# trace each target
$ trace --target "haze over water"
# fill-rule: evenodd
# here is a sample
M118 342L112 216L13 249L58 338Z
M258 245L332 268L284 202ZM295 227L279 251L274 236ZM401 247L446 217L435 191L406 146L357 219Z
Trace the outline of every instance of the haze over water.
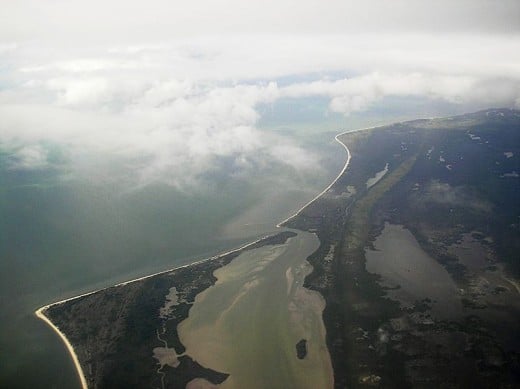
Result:
M80 176L64 179L61 172L41 171L28 174L7 169L5 163L1 172L0 223L1 239L0 252L0 320L0 383L9 387L73 387L78 384L74 368L67 352L60 339L43 323L33 316L34 310L49 303L141 276L192 262L233 248L276 230L275 224L313 196L330 181L343 162L342 152L327 141L313 151L322 153L332 168L322 176L316 177L312 187L302 182L298 188L289 171L267 178L247 177L234 181L230 179L225 187L209 187L189 193L183 193L169 186L159 184L131 190L114 179L99 183ZM271 182L293 183L285 189ZM32 374L20 374L29 370Z

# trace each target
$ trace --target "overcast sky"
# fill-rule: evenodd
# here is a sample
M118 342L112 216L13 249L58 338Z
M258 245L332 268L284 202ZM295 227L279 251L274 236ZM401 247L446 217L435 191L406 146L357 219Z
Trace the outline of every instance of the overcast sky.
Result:
M487 0L429 1L415 0L373 1L265 0L149 1L3 0L0 18L0 143L13 149L12 168L23 169L43 168L49 164L47 141L87 150L91 148L126 157L138 157L142 164L137 171L148 180L162 179L176 185L185 185L179 176L202 177L221 157L234 159L234 171L275 161L299 168L310 168L316 161L288 139L268 137L257 128L260 104L274 104L281 99L327 98L329 112L344 115L346 122L351 113L370 110L376 103L389 96L426 98L466 107L520 107L520 2L516 0L494 1Z
M84 44L95 42L119 41L129 43L144 40L169 40L174 38L197 35L259 33L297 33L314 34L318 33L401 32L423 32L439 34L444 32L497 33L510 33L519 32L520 4L517 0L365 0L361 1L343 0L247 0L192 0L188 1L166 0L137 1L133 0L3 0L0 33L4 40L19 41L38 39L51 39L74 44L79 40Z

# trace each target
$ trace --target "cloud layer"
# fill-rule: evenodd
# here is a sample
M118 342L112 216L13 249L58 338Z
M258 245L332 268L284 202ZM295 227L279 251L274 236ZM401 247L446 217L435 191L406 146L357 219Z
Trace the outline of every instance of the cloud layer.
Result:
M346 122L351 113L369 111L387 97L403 97L441 101L470 110L494 106L520 106L520 29L515 18L520 9L517 2L505 1L500 8L488 1L437 3L434 8L421 1L395 1L390 8L389 2L371 1L360 7L357 2L331 1L326 7L314 0L248 3L248 9L235 0L185 4L181 9L170 2L156 1L144 10L132 2L94 2L86 8L81 3L57 1L42 7L38 1L7 1L0 32L0 143L13 150L12 169L42 169L49 163L48 142L67 148L71 159L82 153L95 153L125 159L144 183L160 180L182 188L220 168L237 177L245 171L280 166L299 172L315 168L319 160L291 139L258 128L260 106L276 105L280 100L328 99L328 113L344 115ZM431 33L441 27L443 34ZM40 12L25 12L39 7Z

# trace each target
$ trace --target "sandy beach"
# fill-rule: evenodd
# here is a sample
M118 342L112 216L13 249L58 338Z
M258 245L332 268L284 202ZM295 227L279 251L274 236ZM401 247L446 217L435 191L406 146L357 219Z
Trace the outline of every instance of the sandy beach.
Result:
M63 333L46 317L44 313L50 306L55 304L50 304L39 309L34 313L38 318L42 320L57 333L64 343L68 351L71 356L78 375L80 379L82 389L88 389L86 379L82 368L74 349L69 341ZM82 297L79 296L75 298Z
M112 287L108 287L106 288L102 288L76 296L43 306L35 311L36 317L42 320L62 339L74 363L78 375L80 379L82 389L88 389L88 387L84 373L74 348L65 335L59 330L45 314L45 311L50 307L78 299L82 297L91 295L98 292L105 290ZM158 272L152 274L127 281L114 285L116 287L127 285L131 283L136 282L184 268L197 264L203 263L247 248L257 243L266 238L267 237L261 237L261 238L234 249L224 252L220 254L197 261L193 263Z
M342 135L353 133L370 130L383 127L387 125L378 125L380 126L375 126L352 130L348 130L338 134L335 137L335 141L339 143L345 150L347 154L347 159L342 169L333 181L322 191L312 199L306 203L301 207L293 214L277 224L276 227L282 227L282 225L298 215L304 209L322 196L328 191L332 188L332 187L337 181L344 173L348 167L351 159L351 155L350 151L346 145L339 139Z

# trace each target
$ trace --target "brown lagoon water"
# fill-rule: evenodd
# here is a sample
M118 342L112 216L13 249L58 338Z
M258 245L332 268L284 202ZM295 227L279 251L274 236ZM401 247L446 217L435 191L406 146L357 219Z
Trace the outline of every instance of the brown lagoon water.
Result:
M399 301L405 306L411 306L415 301L428 298L433 301L432 314L440 318L450 318L461 312L462 308L457 287L444 267L428 255L421 247L411 232L400 225L395 225L387 223L382 232L374 242L375 250L366 250L366 267L369 272L381 275L383 285L391 287L399 286L398 289L388 290L389 297Z
M243 253L228 265L215 271L216 284L198 295L187 319L178 326L180 340L186 347L186 353L205 366L231 375L220 387L225 388L320 388L324 389L333 387L332 365L325 341L325 330L322 318L325 302L319 293L303 288L303 280L312 269L306 258L318 248L319 240L314 234L300 232L283 245L267 246ZM302 339L307 340L307 356L303 359L297 359L296 344Z

